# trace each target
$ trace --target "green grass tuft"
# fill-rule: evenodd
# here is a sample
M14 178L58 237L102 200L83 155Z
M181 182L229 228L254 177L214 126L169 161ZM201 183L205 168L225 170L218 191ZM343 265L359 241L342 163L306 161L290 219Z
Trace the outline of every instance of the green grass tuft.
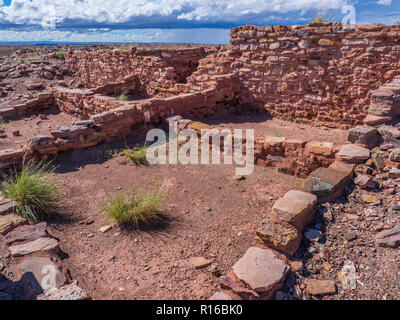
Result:
M58 59L63 60L65 59L65 53L66 55L65 51L57 51L55 54L55 55Z
M0 118L0 130L3 130L4 129L6 125L6 121L4 119Z
M127 195L123 195L119 194L111 197L103 207L103 209L107 215L119 224L124 225L134 225L138 227L140 223L149 224L158 220L159 216L160 202L162 198L162 194L158 191L148 193L140 194L133 192Z
M123 151L123 155L127 158L134 162L135 164L139 165L143 164L146 165L148 164L147 157L147 153L148 147L146 146L142 146L140 147L136 147L132 149L126 149Z
M128 96L125 94L123 93L117 96L117 100L122 101L126 101L128 100Z
M59 193L59 184L53 178L54 167L42 160L36 164L32 161L23 164L21 172L15 171L8 176L4 176L4 181L1 186L1 190L5 197L17 202L15 213L33 223L38 223L53 213L54 205L58 199Z

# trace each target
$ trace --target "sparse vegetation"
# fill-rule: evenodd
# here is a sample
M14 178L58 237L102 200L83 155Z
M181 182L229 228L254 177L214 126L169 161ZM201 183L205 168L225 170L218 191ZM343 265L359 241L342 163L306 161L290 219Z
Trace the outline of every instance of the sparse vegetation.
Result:
M326 17L322 15L318 15L310 22L313 23L328 23L332 21Z
M30 161L23 164L23 169L19 172L16 170L8 176L4 176L4 181L1 186L1 190L5 197L17 202L15 213L33 223L39 222L53 213L54 205L58 198L59 185L54 179L52 175L55 168L44 160L37 163Z
M4 119L0 118L0 130L3 130L5 128L6 122Z
M122 93L123 94L119 94L117 97L117 100L122 101L126 101L128 100L128 96L126 94Z
M144 146L136 147L129 149L129 148L122 151L123 156L124 156L132 161L136 164L139 165L143 164L146 165L148 164L147 157L147 152L148 148L145 144Z
M57 51L55 54L55 55L58 59L63 60L65 59L65 53L66 55L65 51Z
M127 195L118 194L110 198L103 207L103 209L107 215L119 224L124 225L134 225L138 227L140 223L149 224L159 219L160 202L163 196L161 192L157 190L152 192L139 194L134 191Z

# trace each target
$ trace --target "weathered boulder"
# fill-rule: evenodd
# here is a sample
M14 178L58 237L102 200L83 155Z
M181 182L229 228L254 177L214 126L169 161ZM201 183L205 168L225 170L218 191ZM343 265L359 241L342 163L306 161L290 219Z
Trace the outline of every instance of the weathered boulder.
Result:
M54 288L49 290L45 293L37 297L37 300L69 300L73 301L86 300L90 299L86 292L75 283L72 283L72 284L64 286L60 288Z
M314 214L316 206L318 200L316 196L312 194L296 190L291 190L275 203L272 209L273 214L277 216L281 220L289 223L300 230L314 219Z
M255 247L251 247L246 252L242 258L233 266L233 271L237 277L255 291L260 293L273 295L282 285L290 269L286 263L277 257L277 256L272 250Z
M336 159L349 163L360 163L367 160L370 156L370 151L367 149L363 147L357 145L351 144L347 144L349 145L344 145L336 155Z

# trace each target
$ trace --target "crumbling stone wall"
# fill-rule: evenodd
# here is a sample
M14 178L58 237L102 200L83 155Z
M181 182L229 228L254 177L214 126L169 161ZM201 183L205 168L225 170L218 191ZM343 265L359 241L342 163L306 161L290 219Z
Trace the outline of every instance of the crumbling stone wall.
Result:
M290 120L301 120L333 126L349 127L362 122L366 115L372 91L400 74L400 27L375 24L357 26L353 29L346 29L339 23L318 24L314 23L306 26L272 26L258 27L249 25L233 28L231 32L231 44L228 51L211 55L200 61L199 68L188 80L194 89L207 88L209 80L218 75L229 73L237 74L241 82L241 100L244 105L266 110L274 116Z
M142 94L146 96L156 96L154 95L166 96L181 93L184 87L178 85L186 83L186 78L197 69L199 60L206 57L208 53L204 47L199 48L176 50L153 50L149 51L137 50L133 48L129 50L99 50L90 52L82 51L69 51L66 56L66 66L74 75L73 87L92 88L102 87L104 91L106 85L113 83L118 83L122 84L133 76L136 76L140 82L140 87L134 87L127 91ZM118 89L121 91L126 91L127 87ZM114 88L110 93L117 90Z

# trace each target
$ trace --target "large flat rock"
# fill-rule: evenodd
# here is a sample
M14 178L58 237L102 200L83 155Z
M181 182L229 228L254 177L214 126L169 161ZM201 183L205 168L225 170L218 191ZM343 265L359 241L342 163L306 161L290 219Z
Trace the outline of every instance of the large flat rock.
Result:
M55 239L51 238L40 238L33 241L19 245L17 244L10 246L9 249L13 257L18 257L28 255L33 253L42 251L45 252L52 251L58 249L59 241Z
M351 181L351 173L344 171L340 171L329 168L323 168L321 167L312 172L312 173L299 184L299 190L316 195L321 202L332 201L336 199L341 196L345 186Z
M272 211L280 220L285 221L291 224L300 230L304 228L304 226L313 221L314 215L315 210L318 200L316 196L312 194L296 190L292 190L287 192L283 197L276 202L272 209Z
M233 266L233 271L238 278L249 286L256 292L265 293L275 293L273 292L281 287L288 273L290 268L284 261L280 260L272 250L255 247L251 247L246 252L242 258Z
M268 216L266 219L264 219L258 228L256 234L256 240L267 246L292 255L296 252L301 242L301 233L293 226L287 223L280 223L271 221Z
M48 257L36 257L28 257L18 264L17 269L22 285L23 283L24 290L28 297L32 298L45 292L50 289L57 288L65 284L66 278L59 266Z
M25 219L17 215L13 214L9 214L9 215L0 216L0 234L3 235L11 231L17 227L27 222Z
M349 163L361 163L369 159L370 155L370 151L366 148L357 145L351 144L346 144L348 145L344 145L336 155L336 159Z
M43 222L36 225L28 225L20 227L10 232L2 238L6 243L9 247L11 245L15 242L22 242L34 240L46 236L46 231L47 223Z
M12 201L4 201L0 203L0 216L9 214L14 212L14 208L16 207L16 203Z

